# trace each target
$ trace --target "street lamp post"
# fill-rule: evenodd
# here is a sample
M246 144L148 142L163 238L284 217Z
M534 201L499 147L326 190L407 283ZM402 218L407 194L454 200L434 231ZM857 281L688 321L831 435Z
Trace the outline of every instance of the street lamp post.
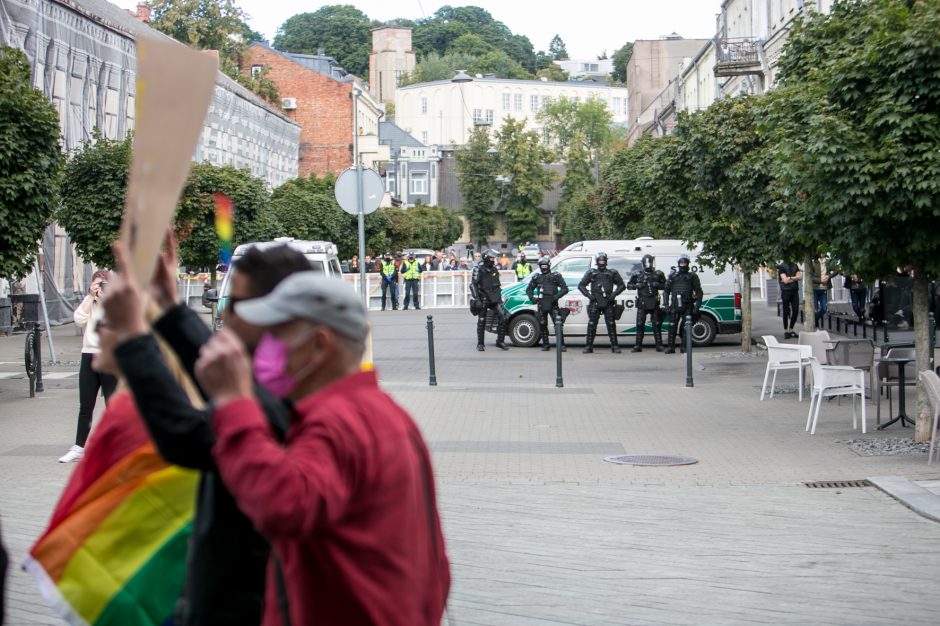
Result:
M354 85L352 92L354 104L353 116L354 120L353 131L354 136L353 149L353 157L356 170L356 190L357 208L360 269L359 281L361 298L364 306L368 309L367 293L365 279L365 239L362 179L362 167L359 156L358 141L358 100L362 91Z

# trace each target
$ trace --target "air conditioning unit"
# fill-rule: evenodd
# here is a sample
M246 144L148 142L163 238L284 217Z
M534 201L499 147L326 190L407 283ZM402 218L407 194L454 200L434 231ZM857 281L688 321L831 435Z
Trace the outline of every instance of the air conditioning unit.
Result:
M297 102L296 98L282 98L281 105L283 110L295 110L297 107Z

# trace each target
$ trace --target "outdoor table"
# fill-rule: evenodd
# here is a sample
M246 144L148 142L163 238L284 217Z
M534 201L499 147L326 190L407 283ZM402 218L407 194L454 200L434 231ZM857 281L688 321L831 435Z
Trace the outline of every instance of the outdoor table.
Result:
M907 426L906 422L910 422L913 426L914 420L907 416L905 405L905 367L907 363L914 362L916 358L900 358L894 357L892 358L884 358L879 360L880 363L892 363L897 364L898 368L899 389L898 402L899 411L898 415L887 422L877 427L879 431L900 420L903 428Z
M830 359L830 364L841 365L850 365L862 369L868 369L869 366L867 362L863 368L850 363L849 352L850 345L864 343L872 346L872 357L873 355L873 343L870 339L864 338L840 338L838 339L832 339L827 342L836 345L832 348L828 348L827 352L831 352L835 354L835 360Z

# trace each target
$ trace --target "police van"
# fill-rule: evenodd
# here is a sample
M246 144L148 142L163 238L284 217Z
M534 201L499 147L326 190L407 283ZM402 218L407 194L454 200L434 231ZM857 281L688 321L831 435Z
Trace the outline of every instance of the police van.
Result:
M296 240L289 237L280 237L268 242L255 242L238 245L234 251L230 268L223 280L221 287L216 293L206 297L210 301L217 301L213 313L213 327L216 331L222 327L222 313L227 305L228 298L230 291L234 265L249 249L255 247L262 250L282 245L286 245L302 253L309 262L313 271L321 272L328 276L341 277L342 271L339 259L337 246L331 242L325 241Z
M566 337L583 337L587 335L588 301L578 290L578 285L586 272L594 266L594 255L601 251L608 254L608 267L617 270L627 284L632 274L642 270L641 259L646 253L655 257L655 266L668 277L676 268L676 260L680 254L688 254L692 271L698 273L703 291L703 301L700 308L701 315L692 328L693 343L702 346L711 344L719 334L741 333L741 303L740 282L735 271L730 266L718 275L713 269L699 265L696 260L702 246L690 249L680 240L659 240L646 237L633 240L596 240L576 242L567 247L551 260L551 269L561 273L570 291L559 302L559 306L570 311L563 327ZM525 296L528 279L502 289L503 300L510 316L508 333L514 345L526 347L533 346L538 342L539 334L535 305ZM617 323L617 336L634 335L636 331L635 290L625 290L616 301L625 307L624 313ZM663 332L669 328L668 316L664 316ZM646 333L652 333L652 324L647 322ZM603 337L603 317L598 326ZM553 323L549 323L549 332L554 333Z

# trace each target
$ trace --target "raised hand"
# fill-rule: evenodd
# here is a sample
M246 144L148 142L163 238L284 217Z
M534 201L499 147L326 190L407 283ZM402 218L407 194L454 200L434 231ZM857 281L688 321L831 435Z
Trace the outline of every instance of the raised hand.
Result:
M224 328L217 333L201 348L199 358L195 365L195 375L201 387L216 406L221 406L235 400L253 395L253 389L251 365L244 345L230 329Z
M177 242L172 227L167 227L165 241L165 250L159 255L153 276L148 287L148 292L161 310L165 311L178 303L179 299L177 284L178 259L177 254Z
M149 326L144 316L143 299L141 292L129 275L128 254L123 243L117 241L112 247L116 262L117 272L113 274L101 301L105 314L105 318L120 342L124 341L133 337L148 334Z

